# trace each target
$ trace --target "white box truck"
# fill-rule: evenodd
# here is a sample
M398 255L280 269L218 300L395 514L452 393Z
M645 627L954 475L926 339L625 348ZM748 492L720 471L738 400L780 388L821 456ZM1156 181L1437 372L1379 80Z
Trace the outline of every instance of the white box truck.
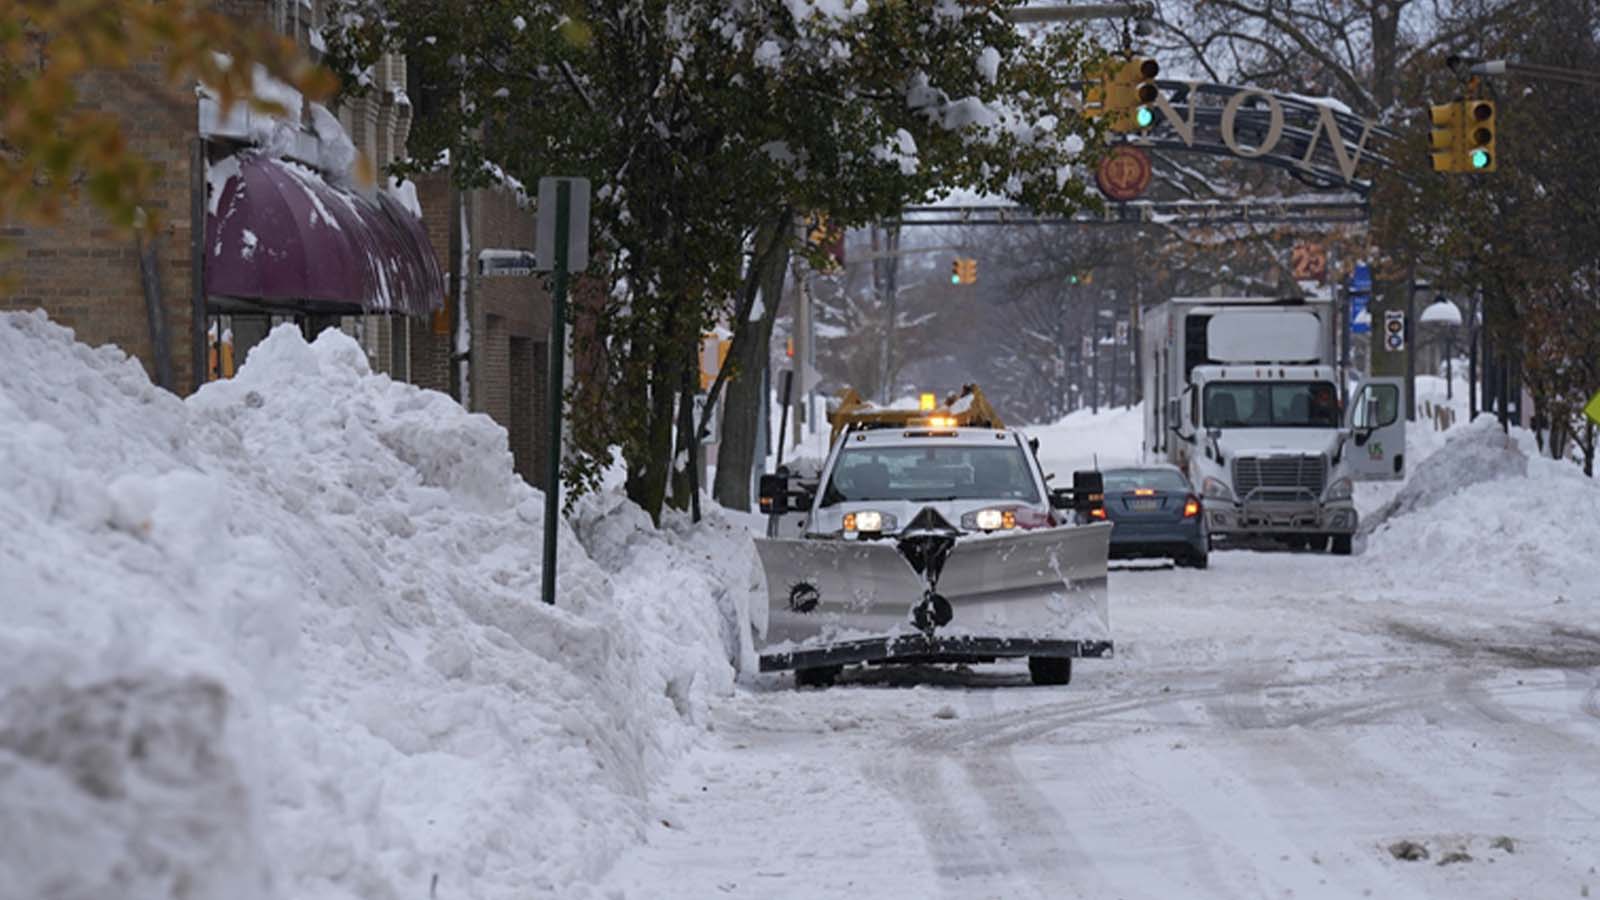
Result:
M1329 298L1177 297L1146 312L1141 350L1145 393L1145 457L1179 465L1200 493L1211 540L1224 544L1268 537L1291 545L1348 554L1359 521L1352 498L1355 479L1394 478L1403 475L1404 420L1400 415L1403 379L1372 378L1357 388L1347 416L1341 406L1335 353L1336 311Z

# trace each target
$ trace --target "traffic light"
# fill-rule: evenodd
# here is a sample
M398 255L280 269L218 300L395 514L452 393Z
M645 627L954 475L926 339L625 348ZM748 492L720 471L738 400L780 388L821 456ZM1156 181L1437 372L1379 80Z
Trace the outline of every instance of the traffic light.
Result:
M957 257L952 262L951 285L959 285L976 283L977 264L975 259Z
M1439 172L1460 172L1459 163L1461 142L1460 135L1460 105L1455 102L1444 104L1430 105L1431 130L1430 135L1430 150L1433 170Z
M1495 144L1495 103L1488 100L1457 100L1449 103L1430 106L1431 133L1430 140L1432 166L1435 171L1451 173L1473 173L1494 171L1497 167Z
M952 285L958 285L962 283L963 273L963 260L960 258L954 258L952 262L951 276L950 280Z
M1160 69L1158 61L1147 57L1130 57L1122 59L1114 58L1106 61L1101 69L1090 71L1085 90L1085 116L1106 115L1108 129L1121 133L1125 133L1147 129L1156 123L1156 111L1153 105L1158 95L1158 88L1155 81Z
M1132 97L1134 106L1129 117L1132 126L1131 130L1143 130L1152 127L1156 120L1156 110L1154 106L1159 90L1155 80L1160 70L1159 63L1151 57L1134 57L1123 65L1123 79L1132 86Z
M1085 68L1084 77L1084 93L1083 114L1085 118L1094 118L1104 114L1107 110L1106 105L1111 62L1107 60L1105 64L1097 66L1093 65Z
M1463 119L1466 135L1465 150L1466 172L1491 172L1497 169L1497 157L1495 151L1495 103L1488 100L1470 100L1464 102L1465 112Z

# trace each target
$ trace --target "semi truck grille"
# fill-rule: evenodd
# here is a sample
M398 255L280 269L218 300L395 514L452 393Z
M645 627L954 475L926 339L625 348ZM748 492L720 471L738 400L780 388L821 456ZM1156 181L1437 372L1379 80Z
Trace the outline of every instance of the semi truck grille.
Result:
M1239 457L1234 459L1234 484L1237 494L1242 498L1259 488L1266 491L1306 489L1320 497L1325 485L1327 462L1323 455L1299 455L1295 456Z

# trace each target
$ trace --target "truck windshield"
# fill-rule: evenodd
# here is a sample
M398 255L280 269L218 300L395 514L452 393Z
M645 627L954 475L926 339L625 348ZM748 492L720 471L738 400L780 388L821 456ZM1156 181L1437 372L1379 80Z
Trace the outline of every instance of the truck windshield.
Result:
M823 494L821 505L873 500L928 501L959 499L1002 499L1036 503L1040 497L1022 448L1013 446L924 446L856 447L842 451Z
M1204 392L1204 423L1207 428L1275 427L1337 427L1339 423L1337 395L1331 382L1219 382L1206 385Z

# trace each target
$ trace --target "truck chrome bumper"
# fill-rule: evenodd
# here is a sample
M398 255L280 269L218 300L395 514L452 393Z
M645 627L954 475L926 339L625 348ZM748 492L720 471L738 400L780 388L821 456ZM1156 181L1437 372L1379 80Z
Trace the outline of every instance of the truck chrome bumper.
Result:
M1329 504L1297 502L1249 501L1228 506L1208 505L1206 509L1208 527L1212 535L1284 533L1316 533L1351 534L1357 530L1359 517L1352 504L1344 503Z

